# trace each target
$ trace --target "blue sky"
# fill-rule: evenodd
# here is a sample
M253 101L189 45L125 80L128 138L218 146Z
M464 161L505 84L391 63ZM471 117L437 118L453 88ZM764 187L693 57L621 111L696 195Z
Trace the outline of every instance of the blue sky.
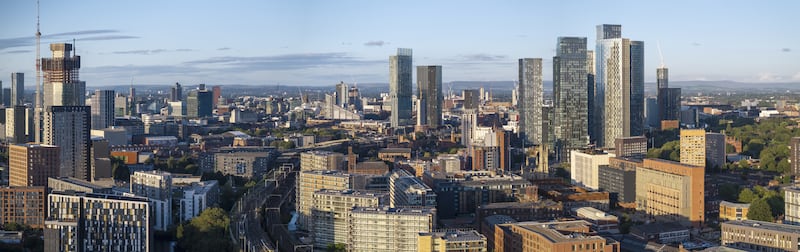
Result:
M606 23L623 25L623 37L645 41L646 82L654 81L656 68L660 63L656 43L660 44L672 80L731 80L749 82L800 82L800 34L797 30L800 1L400 1L70 1L41 0L42 57L50 57L48 43L77 41L77 51L82 57L81 79L89 86L124 85L130 82L152 84L186 83L271 85L280 84L331 85L340 81L365 83L388 82L388 58L399 47L413 48L413 65L443 65L443 81L469 80L480 81L517 79L517 58L545 58L545 79L550 80L556 39L560 36L588 36L590 50L594 48L595 25ZM27 86L34 83L35 64L34 42L36 6L33 0L1 0L0 31L0 80L9 84L11 72L25 72Z

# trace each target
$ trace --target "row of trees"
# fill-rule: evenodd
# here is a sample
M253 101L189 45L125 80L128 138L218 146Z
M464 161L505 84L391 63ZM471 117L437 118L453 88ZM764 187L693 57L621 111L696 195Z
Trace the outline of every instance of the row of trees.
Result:
M749 203L750 205L748 211L747 218L751 220L767 221L772 222L778 217L784 214L784 193L781 191L775 191L760 186L756 186L752 190L748 188L743 189L739 194L738 201L744 203Z
M194 218L188 223L179 225L176 232L176 236L178 240L178 246L186 251L213 252L222 251L233 251L233 245L229 238L230 219L227 213L220 208L208 208L198 216Z

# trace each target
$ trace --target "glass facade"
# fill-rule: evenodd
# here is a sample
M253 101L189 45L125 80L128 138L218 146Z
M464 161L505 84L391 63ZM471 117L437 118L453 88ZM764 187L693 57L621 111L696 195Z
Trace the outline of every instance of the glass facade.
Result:
M412 99L412 50L407 48L398 48L397 55L390 56L390 79L389 83L390 87L391 111L390 121L393 128L412 125Z
M587 53L585 37L558 37L556 56L553 61L554 67L554 104L555 108L554 127L558 157L563 159L568 153L568 149L584 148L588 143L588 117L587 78L586 61Z
M530 144L539 145L543 144L543 128L542 123L544 118L542 117L543 93L542 58L525 58L519 60L519 93L521 96L519 109L520 111L520 128L524 136L525 141Z

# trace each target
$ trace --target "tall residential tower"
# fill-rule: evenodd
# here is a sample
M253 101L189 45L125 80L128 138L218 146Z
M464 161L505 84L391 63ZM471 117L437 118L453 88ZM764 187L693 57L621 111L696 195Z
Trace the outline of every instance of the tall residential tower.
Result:
M569 150L586 147L589 141L588 130L587 72L586 68L587 46L587 39L583 37L558 37L556 56L553 60L553 74L554 110L554 130L556 141L556 151L558 160L563 160L569 154Z
M412 49L406 48L397 48L397 55L390 56L390 78L389 83L390 87L391 111L390 121L393 128L413 125L411 120L412 114L412 64Z
M530 144L537 145L543 144L544 137L543 126L542 124L543 120L542 114L543 108L543 83L542 62L542 58L524 58L519 60L519 84L520 104L519 109L520 113L520 128L525 141Z

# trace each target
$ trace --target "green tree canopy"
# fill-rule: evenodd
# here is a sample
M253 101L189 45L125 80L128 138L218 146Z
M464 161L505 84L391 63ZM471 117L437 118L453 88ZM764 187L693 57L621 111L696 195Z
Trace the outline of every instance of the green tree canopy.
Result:
M192 219L188 224L179 226L177 231L178 245L186 251L198 251L202 252L223 251L234 251L228 235L228 231L230 224L230 220L226 212L219 208L208 208L202 212L199 216Z
M747 214L747 218L751 220L766 221L770 222L774 221L771 207L765 199L760 199L753 201L750 206Z
M759 196L754 193L751 189L747 188L742 190L739 194L738 201L744 203L751 203L760 198L759 197Z

